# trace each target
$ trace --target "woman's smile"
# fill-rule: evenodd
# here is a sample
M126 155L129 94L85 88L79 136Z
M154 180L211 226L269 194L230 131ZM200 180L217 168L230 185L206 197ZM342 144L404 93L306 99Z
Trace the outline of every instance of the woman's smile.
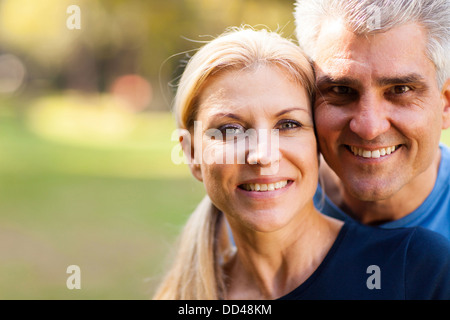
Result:
M285 192L293 185L294 181L290 179L284 178L273 178L268 181L265 179L255 179L255 180L243 183L237 186L237 189L240 194L246 197L257 199L261 199L276 198L280 196Z

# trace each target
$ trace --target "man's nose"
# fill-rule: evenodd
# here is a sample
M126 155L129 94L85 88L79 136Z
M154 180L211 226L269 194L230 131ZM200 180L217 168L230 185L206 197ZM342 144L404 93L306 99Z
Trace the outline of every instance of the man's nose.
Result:
M390 126L386 103L375 97L368 97L360 100L359 104L354 113L350 121L350 130L356 134L361 138L365 140L372 140L389 130Z

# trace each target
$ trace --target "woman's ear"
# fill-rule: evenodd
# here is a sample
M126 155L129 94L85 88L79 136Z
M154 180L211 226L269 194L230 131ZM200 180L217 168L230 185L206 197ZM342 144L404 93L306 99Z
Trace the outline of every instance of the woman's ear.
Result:
M181 145L184 154L187 159L187 162L189 166L191 172L194 177L198 180L202 182L203 181L201 169L201 165L195 160L194 144L192 140L190 132L187 130L182 130L179 136L179 141Z
M442 90L441 95L444 104L443 115L443 125L442 129L446 129L450 128L450 77L445 83Z

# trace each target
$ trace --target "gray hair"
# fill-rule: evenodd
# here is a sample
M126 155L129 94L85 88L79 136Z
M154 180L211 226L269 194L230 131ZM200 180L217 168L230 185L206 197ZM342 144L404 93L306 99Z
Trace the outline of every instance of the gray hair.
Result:
M441 88L450 75L450 0L297 0L294 14L296 22L296 33L300 45L307 54L315 61L315 50L317 37L321 29L322 22L328 19L343 19L347 27L357 34L367 34L387 31L392 28L406 23L415 22L421 25L426 29L428 37L427 42L427 55L436 67L438 85Z

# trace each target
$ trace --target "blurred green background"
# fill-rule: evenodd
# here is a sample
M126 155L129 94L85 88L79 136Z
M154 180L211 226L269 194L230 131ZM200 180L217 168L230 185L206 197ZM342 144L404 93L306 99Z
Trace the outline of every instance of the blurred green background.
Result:
M169 112L176 82L186 61L202 43L223 32L226 27L244 24L257 25L262 24L273 30L281 30L286 37L294 37L293 0L84 0L0 0L0 299L149 299L162 273L174 240L185 220L204 194L203 186L192 178L186 166L173 164L170 153L177 143L170 138L175 128L173 116ZM66 287L67 267L74 264L81 268L81 290L70 290ZM81 29L69 29L66 22L74 16L66 9L73 4L80 6ZM450 145L450 133L444 132L443 141Z
M169 113L176 83L186 61L201 44L222 33L227 27L244 24L256 25L263 24L274 30L282 30L287 38L293 35L293 0L164 0L0 0L0 299L150 299L182 225L204 194L203 185L192 178L185 165L175 165L171 160L172 149L177 143L170 138L175 128L173 116ZM69 290L66 286L68 265L78 265L81 270L81 290ZM81 29L69 29L76 21L73 11L66 12L70 5L79 5Z

